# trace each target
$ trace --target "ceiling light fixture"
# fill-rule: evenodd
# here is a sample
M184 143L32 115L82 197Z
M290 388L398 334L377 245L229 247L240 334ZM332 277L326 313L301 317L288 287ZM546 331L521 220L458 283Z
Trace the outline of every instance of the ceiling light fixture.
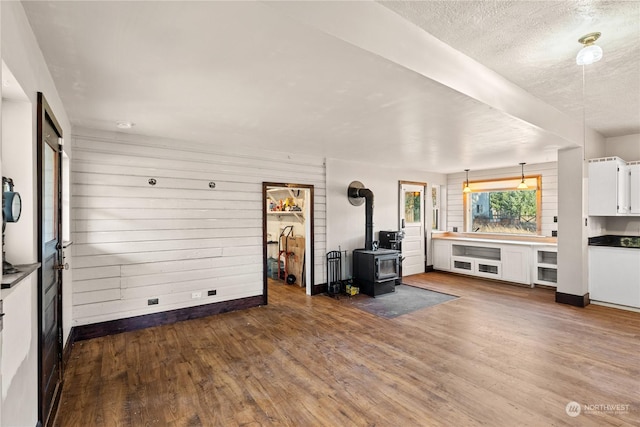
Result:
M582 91L583 113L583 160L586 160L587 143L586 140L586 100L585 89L586 85L585 70L585 65L590 65L600 60L603 55L602 49L598 46L594 45L594 42L601 36L601 32L594 32L585 35L577 40L581 43L585 45L578 53L576 59L576 63L582 66Z
M463 193L470 193L471 191L471 190L469 186L469 170L471 169L465 169L466 175L466 183L463 189Z
M525 182L524 171L524 166L526 163L524 162L519 163L521 166L521 174L522 172L521 178L521 182L517 187L518 190L526 190L529 188Z
M131 129L135 124L129 121L117 121L116 123L116 127L119 129Z
M593 43L601 36L601 32L595 32L584 35L577 41L585 46L578 52L576 59L577 65L589 65L594 63L598 61L602 58L603 54L602 48L601 48Z

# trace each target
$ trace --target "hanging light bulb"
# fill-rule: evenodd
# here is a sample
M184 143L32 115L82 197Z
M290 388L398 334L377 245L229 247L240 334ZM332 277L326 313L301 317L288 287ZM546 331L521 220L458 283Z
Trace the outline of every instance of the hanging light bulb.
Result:
M522 175L521 176L521 182L517 187L518 190L525 190L529 188L525 182L525 180L523 168L526 163L524 162L522 162L518 164L522 165L521 166Z
M463 189L463 193L470 193L471 191L470 187L469 186L469 169L465 169L466 175L466 183L464 188Z
M594 63L598 61L602 58L603 54L602 48L601 48L593 43L601 36L601 32L593 32L581 37L578 41L585 46L579 51L577 55L576 60L577 65L589 65Z

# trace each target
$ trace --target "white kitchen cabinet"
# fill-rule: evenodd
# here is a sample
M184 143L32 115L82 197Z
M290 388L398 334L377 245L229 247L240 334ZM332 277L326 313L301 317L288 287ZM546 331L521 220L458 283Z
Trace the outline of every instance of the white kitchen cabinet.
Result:
M451 267L452 271L467 274L497 279L502 279L501 247L495 246L453 243L451 249L452 258L451 259L452 264Z
M502 249L502 280L529 285L531 284L530 275L530 270L531 248L527 247L511 245L504 245Z
M640 249L611 247L589 246L589 291L591 300L632 307L640 308Z
M557 275L557 248L554 244L543 245L518 241L494 240L478 238L443 238L433 240L433 255L434 269L469 275L478 276L533 286L537 283L555 286Z
M628 167L625 161L617 157L608 157L589 160L588 171L589 176L588 185L589 205L588 207L589 215L594 216L613 216L629 214L629 174Z
M630 180L629 184L630 190L630 214L640 214L640 161L628 163L629 171L629 176Z
M533 284L538 284L556 287L557 285L557 246L546 246L544 247L539 247L534 249L533 280Z
M502 264L498 261L478 259L463 257L452 257L452 271L463 274L470 274L476 276L498 279L502 279Z
M451 267L451 242L449 241L437 239L432 239L433 253L433 267L437 270L450 271Z

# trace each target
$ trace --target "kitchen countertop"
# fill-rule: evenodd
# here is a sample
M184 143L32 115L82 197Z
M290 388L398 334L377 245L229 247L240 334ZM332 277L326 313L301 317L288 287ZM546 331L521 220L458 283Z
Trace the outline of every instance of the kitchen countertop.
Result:
M557 246L557 238L553 237L536 236L502 235L494 235L483 233L463 233L443 232L441 233L432 233L432 239L437 239L459 241L463 241L483 243L506 244L533 246Z
M613 247L620 248L640 249L640 236L632 236L610 235L603 235L589 238L589 246Z
M6 289L11 288L16 285L25 278L40 267L40 263L32 263L34 264L17 265L13 266L19 270L17 273L8 274L4 274L2 277L1 289Z

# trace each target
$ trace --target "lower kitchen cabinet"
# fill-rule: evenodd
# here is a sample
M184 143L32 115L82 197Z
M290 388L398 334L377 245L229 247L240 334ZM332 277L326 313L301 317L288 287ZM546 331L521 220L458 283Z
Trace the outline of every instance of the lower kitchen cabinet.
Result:
M501 279L502 272L501 263L497 261L464 257L452 257L452 267L451 271L460 273L497 279Z
M505 245L502 250L502 279L508 281L524 284L531 284L530 271L531 247L525 246Z
M533 283L550 286L557 287L557 247L553 246L554 247L539 247L534 249L534 267L532 272L533 276Z
M449 271L451 268L451 242L449 241L439 239L435 239L432 241L433 249L433 265L434 269L438 270Z
M632 307L640 308L640 250L632 248L589 246L589 291L591 300Z
M517 241L509 242L501 241L493 243L487 239L440 238L433 240L433 266L435 270L446 271L507 281L520 284L531 285L537 283L555 286L556 274L556 246Z
M455 242L451 246L451 253L452 271L479 276L500 279L502 275L501 258L501 248L494 246L463 244Z

